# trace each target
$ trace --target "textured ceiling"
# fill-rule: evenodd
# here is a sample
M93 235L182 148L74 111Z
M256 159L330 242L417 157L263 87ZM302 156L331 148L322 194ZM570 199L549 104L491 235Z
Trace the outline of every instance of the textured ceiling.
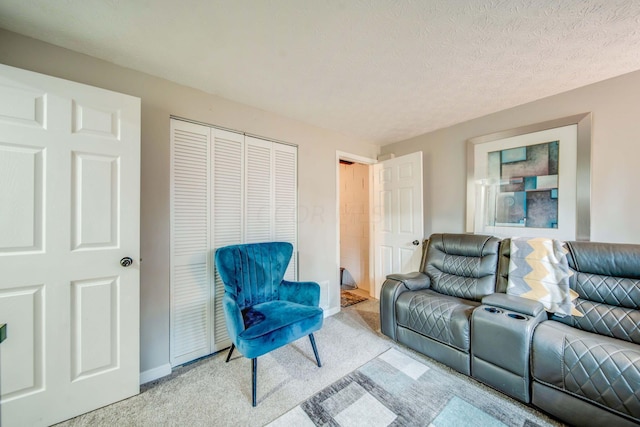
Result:
M0 0L0 27L230 99L380 144L391 143L517 105L640 69L640 0L394 0L225 0Z

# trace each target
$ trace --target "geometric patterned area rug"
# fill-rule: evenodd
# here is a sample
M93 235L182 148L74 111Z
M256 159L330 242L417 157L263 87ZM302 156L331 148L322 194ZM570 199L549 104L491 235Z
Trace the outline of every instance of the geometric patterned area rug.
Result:
M291 426L370 426L374 427L395 426L526 426L563 426L556 421L499 393L452 374L435 365L431 367L395 349L391 349L321 391L268 425L272 427Z
M347 307L367 300L367 298L355 294L347 291L341 290L341 307Z

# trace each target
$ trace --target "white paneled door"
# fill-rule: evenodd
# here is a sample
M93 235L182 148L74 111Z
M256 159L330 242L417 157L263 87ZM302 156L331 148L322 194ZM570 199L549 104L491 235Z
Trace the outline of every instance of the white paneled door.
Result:
M0 323L7 323L7 338L0 349L0 411L2 426L49 425L139 393L139 184L140 162L140 99L6 66L0 66Z
M387 275L394 273L408 273L418 270L421 256L421 243L424 238L423 217L423 191L422 152L417 152L374 164L373 195L373 209L375 260L375 296L379 298L381 287Z

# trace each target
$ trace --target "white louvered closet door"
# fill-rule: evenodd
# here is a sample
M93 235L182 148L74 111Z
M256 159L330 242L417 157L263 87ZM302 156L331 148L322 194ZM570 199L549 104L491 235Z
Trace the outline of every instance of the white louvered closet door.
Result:
M297 275L297 148L295 147L246 136L246 165L245 178L246 182L245 213L245 243L253 243L271 241L284 241L292 243L294 247L293 255L285 275L286 280L295 280Z
M285 279L290 280L296 280L297 276L297 163L297 147L274 143L273 148L274 196L274 240L290 242L294 245L294 249L292 258L285 275Z
M246 150L246 173L245 238L245 243L252 243L265 242L273 240L273 216L274 198L273 189L272 142L246 136L245 140Z
M291 242L294 246L294 254L285 276L289 280L297 279L297 151L295 147L251 137L237 133L172 119L171 126L172 159L171 206L171 365L176 366L230 346L222 305L224 286L214 266L213 257L216 249L231 244L264 242L276 240Z
M213 141L213 156L212 160L213 168L212 174L213 178L213 212L212 221L214 229L212 243L212 256L216 249L228 245L243 243L244 169L244 138L242 134L216 129L212 129ZM212 273L215 278L212 312L213 323L212 332L213 352L218 351L230 345L224 315L222 304L224 293L224 286L218 273L212 268Z
M210 336L211 313L210 306L210 235L209 228L210 206L210 178L209 174L210 142L210 128L186 122L171 120L171 142L172 146L171 169L171 239L170 334L170 365L175 366L211 353Z

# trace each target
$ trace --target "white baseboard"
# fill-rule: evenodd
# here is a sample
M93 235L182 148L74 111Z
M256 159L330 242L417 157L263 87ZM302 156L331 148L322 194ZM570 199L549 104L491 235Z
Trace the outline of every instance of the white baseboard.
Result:
M163 377L172 373L171 364L166 364L140 373L140 384L144 384L149 382Z
M340 312L340 307L335 307L331 309L325 309L324 312L324 316L325 318L336 314Z

